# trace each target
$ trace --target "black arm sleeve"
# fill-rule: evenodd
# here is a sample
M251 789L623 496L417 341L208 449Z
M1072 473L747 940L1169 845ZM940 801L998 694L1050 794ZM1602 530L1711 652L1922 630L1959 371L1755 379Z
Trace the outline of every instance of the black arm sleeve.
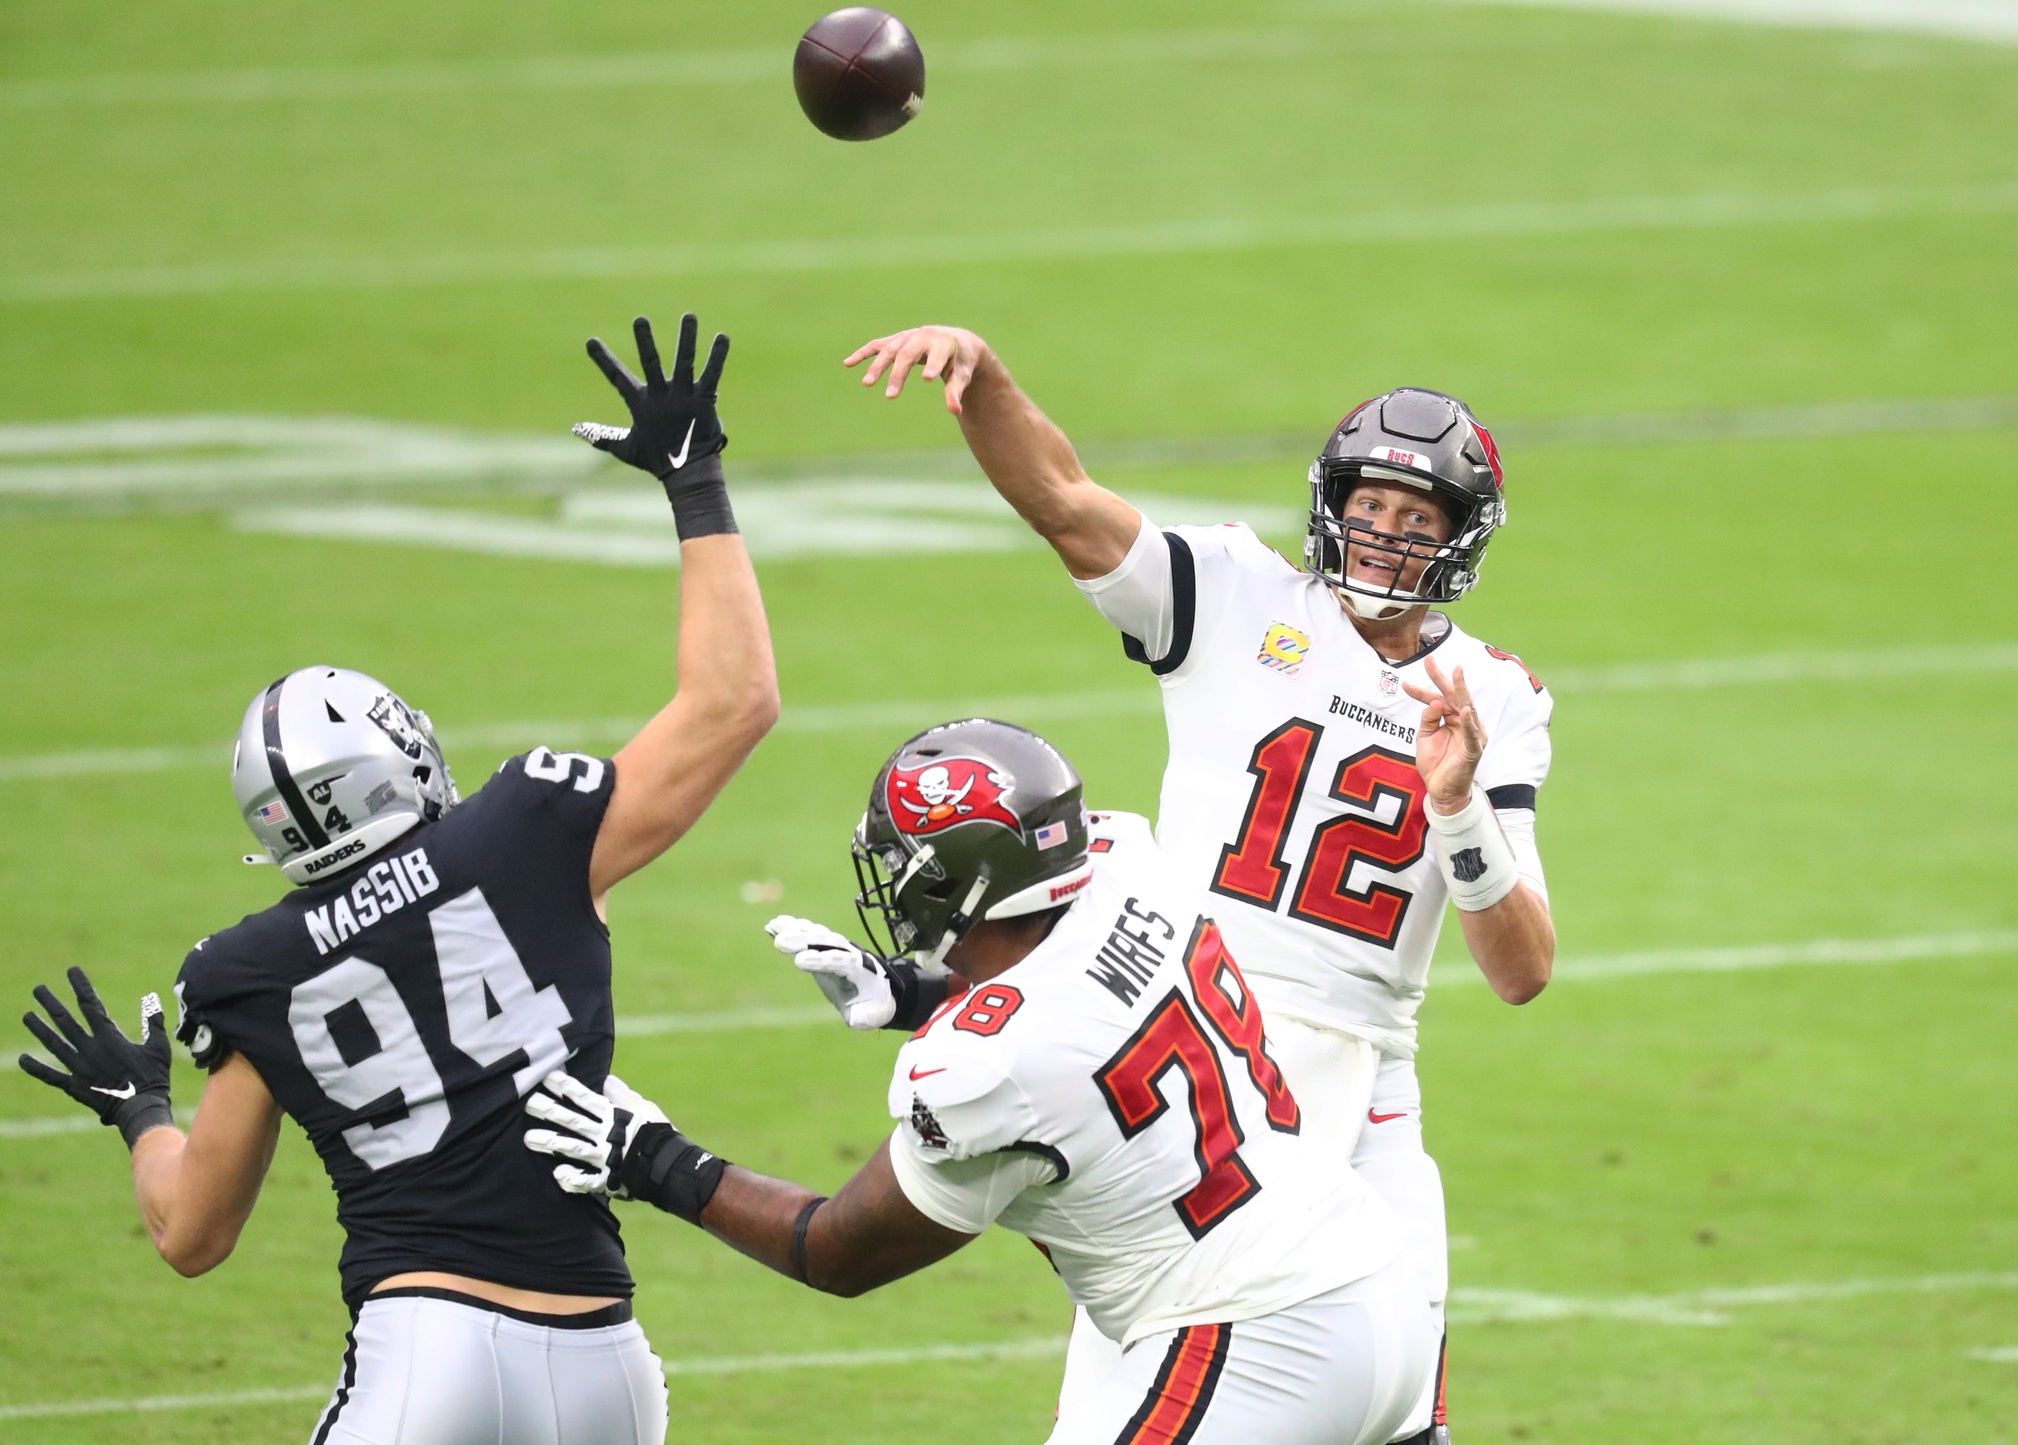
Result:
M951 976L928 974L916 964L899 959L885 961L885 967L890 977L896 1006L893 1018L884 1028L914 1033L951 994Z

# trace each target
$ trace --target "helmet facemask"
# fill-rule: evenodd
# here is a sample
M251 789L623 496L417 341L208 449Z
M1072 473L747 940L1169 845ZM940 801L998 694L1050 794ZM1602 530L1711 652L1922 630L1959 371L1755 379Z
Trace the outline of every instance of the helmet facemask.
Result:
M1438 485L1433 479L1387 467L1367 468L1356 459L1319 458L1310 469L1312 503L1305 545L1305 567L1332 587L1351 611L1370 620L1394 616L1413 607L1454 603L1476 584L1487 541L1504 516L1500 504ZM1455 535L1443 542L1420 532L1389 534L1355 522L1344 515L1348 500L1360 486L1384 483L1408 486L1429 496L1452 522ZM1392 583L1384 586L1351 572L1349 548L1353 544L1393 559L1396 569ZM1403 586L1411 562L1423 564L1412 586Z
M928 730L902 745L880 771L851 849L859 887L857 910L874 946L937 965L976 921L1015 918L1069 903L1092 879L1081 779L1050 743L1022 728L985 719L971 719Z

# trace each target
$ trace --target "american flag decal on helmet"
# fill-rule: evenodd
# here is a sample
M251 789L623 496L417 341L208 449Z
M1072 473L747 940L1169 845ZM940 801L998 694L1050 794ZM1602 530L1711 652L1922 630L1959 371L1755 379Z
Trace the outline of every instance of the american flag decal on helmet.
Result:
M286 807L278 800L261 806L256 811L260 822L270 826L275 826L286 822L289 817Z
M1062 845L1067 841L1069 829L1064 822L1055 822L1035 829L1034 840L1037 848L1041 851Z

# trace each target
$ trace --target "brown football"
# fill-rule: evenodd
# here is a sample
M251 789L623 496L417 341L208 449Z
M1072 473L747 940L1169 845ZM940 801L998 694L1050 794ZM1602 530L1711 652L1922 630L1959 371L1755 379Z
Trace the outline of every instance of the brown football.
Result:
M863 6L837 10L815 23L801 39L793 62L794 85L800 105L814 125L830 137L852 141L872 140L895 132L917 114L923 103L925 73L922 53L910 30L898 19L884 10Z

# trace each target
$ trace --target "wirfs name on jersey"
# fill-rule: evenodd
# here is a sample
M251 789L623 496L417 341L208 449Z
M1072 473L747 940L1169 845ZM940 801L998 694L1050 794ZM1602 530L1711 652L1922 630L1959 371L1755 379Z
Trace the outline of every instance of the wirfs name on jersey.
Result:
M1086 975L1108 990L1125 1006L1132 1005L1164 959L1164 951L1151 936L1150 930L1160 927L1164 944L1174 939L1176 928L1162 915L1153 911L1143 912L1137 906L1138 899L1131 897L1124 901L1124 911L1117 918L1109 934L1096 955L1095 966L1086 970ZM1131 917L1141 925L1141 932L1129 926Z
M439 881L423 848L416 848L404 854L375 863L347 891L326 904L303 913L303 921L318 954L323 956L375 923L440 888Z

